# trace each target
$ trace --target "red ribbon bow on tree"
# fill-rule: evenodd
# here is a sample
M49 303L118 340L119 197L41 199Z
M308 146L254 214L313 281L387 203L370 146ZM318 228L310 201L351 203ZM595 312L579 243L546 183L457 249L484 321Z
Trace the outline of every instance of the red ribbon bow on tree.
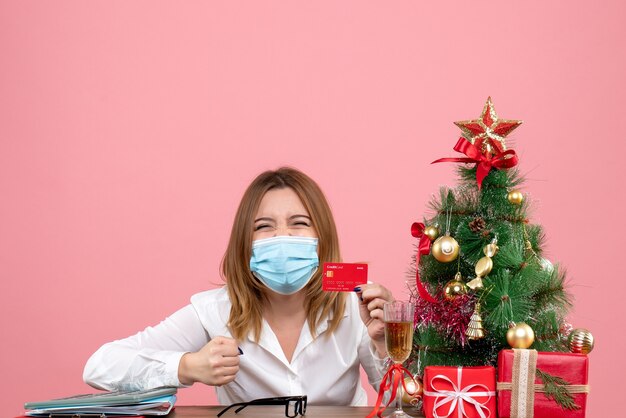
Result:
M412 237L419 238L418 249L416 255L416 286L418 293L422 299L432 303L439 303L434 297L430 295L420 279L419 270L419 264L421 255L427 255L430 253L431 243L429 237L424 234L425 225L422 223L416 222L412 224L411 229Z
M373 410L366 418L372 418L376 416L381 417L383 412L395 399L400 382L407 393L411 395L414 393L407 389L405 380L401 378L406 374L414 381L416 389L418 386L411 373L399 363L394 363L386 373L381 381L377 400ZM386 405L382 406L382 399L386 391L390 389L391 387L390 398Z
M518 158L514 150L510 150L499 152L494 155L481 153L479 149L465 138L461 137L458 141L454 148L455 151L465 154L467 158L442 158L432 162L432 164L442 162L463 162L468 163L477 162L476 178L479 189L480 189L484 178L488 175L492 167L499 169L504 168L511 168L518 164Z

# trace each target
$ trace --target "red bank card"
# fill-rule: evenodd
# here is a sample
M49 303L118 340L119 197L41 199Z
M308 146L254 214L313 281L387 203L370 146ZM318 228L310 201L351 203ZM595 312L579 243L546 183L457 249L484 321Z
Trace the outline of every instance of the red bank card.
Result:
M368 265L359 263L323 263L323 291L353 291L355 287L367 283L367 277Z

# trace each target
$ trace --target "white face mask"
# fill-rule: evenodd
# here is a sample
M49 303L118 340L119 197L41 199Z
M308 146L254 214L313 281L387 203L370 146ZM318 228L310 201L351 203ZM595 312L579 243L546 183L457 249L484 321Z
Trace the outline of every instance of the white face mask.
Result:
M319 262L317 251L318 238L287 236L279 236L254 241L252 247L252 254L250 262L250 269L256 277L274 292L287 295L295 293L305 287L317 269Z

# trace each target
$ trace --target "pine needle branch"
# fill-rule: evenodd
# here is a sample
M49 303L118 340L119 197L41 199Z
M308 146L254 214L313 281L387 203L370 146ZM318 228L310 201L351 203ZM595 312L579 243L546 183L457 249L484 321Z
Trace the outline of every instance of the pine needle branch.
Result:
M544 385L544 391L545 395L548 399L552 399L564 409L573 410L577 410L581 407L575 403L573 395L569 391L566 386L570 384L570 383L560 377L551 375L536 368L536 373L542 381Z
M555 267L552 273L548 280L544 282L544 285L540 287L538 292L533 295L533 297L538 307L543 307L553 305L563 310L569 309L572 305L571 296L565 291L565 272Z

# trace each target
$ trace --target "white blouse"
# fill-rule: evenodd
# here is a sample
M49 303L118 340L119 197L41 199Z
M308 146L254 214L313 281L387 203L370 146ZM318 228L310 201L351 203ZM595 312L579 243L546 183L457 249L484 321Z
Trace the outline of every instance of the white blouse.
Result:
M252 331L245 341L240 341L240 347L244 354L240 356L240 368L233 382L216 388L218 400L221 404L243 402L258 398L294 395L307 395L309 404L367 406L367 395L360 382L359 365L366 371L370 383L377 389L384 372L385 359L377 358L366 328L360 317L357 296L353 294L347 298L344 318L333 334L327 335L328 321L322 321L317 328L317 337L313 339L307 322L305 322L291 361L287 360L274 333L266 321L262 321L262 331L257 345ZM225 287L196 294L191 299L191 304L181 309L158 324L130 337L105 344L92 355L85 366L83 377L85 382L94 387L107 390L126 389L144 389L163 386L183 387L178 378L178 366L183 353L197 351L216 335L233 338L226 325L228 320L231 304Z

